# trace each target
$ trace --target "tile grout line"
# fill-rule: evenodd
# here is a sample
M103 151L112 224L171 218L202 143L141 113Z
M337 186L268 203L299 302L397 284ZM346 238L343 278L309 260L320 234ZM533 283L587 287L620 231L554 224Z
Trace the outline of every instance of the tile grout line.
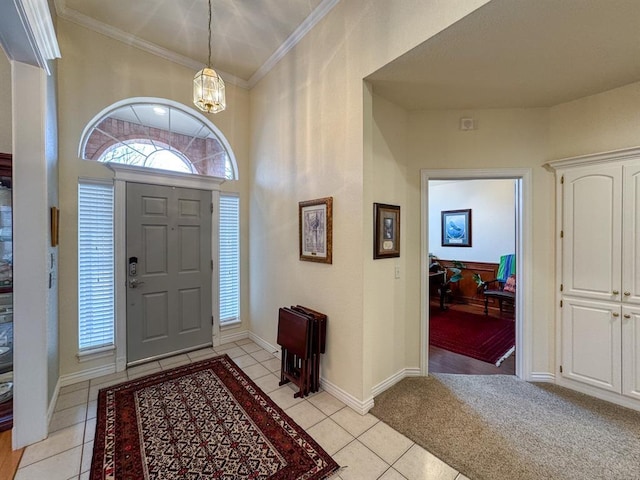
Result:
M88 413L88 409L90 393L90 387L87 392L87 395L85 407L85 419L82 438L82 446L80 454L80 460L78 468L78 478L80 478L82 471L82 465L84 456L85 446L86 433L88 420L87 421ZM128 373L127 376L128 378Z

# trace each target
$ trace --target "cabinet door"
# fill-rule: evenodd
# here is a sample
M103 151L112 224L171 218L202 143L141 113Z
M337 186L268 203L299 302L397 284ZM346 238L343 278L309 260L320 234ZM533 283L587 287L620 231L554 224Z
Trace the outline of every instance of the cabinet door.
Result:
M563 195L563 253L562 280L565 294L597 300L621 300L621 254L622 166L596 166L571 169L564 174Z
M623 315L622 322L622 349L623 353L622 368L623 388L622 393L633 398L640 399L640 307L623 307L622 311Z
M619 304L567 298L563 300L562 315L562 356L563 376L578 381L614 392L621 393L621 320Z
M624 166L623 173L624 182L623 209L623 230L622 295L623 302L640 305L640 181L640 163L635 162Z

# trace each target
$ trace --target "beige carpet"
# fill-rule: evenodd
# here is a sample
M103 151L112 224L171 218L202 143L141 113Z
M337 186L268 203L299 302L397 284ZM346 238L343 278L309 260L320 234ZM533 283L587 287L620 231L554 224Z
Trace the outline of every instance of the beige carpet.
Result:
M512 376L494 375L490 376L434 374L430 377L405 379L375 398L375 406L370 412L473 480L531 480L548 479L561 480L640 479L640 413L552 385L527 383Z

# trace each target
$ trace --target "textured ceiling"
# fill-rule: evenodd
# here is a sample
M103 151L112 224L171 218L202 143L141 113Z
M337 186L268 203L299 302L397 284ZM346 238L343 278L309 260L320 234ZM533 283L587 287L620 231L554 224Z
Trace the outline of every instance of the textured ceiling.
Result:
M640 80L640 0L493 0L426 42L369 76L376 93L410 110L457 108L547 107L604 91Z

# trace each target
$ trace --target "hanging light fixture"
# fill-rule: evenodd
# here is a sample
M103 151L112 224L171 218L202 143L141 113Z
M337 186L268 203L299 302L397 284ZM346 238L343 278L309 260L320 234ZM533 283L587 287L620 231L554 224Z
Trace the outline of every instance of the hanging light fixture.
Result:
M194 75L193 96L194 104L201 110L208 113L217 113L226 109L225 85L223 80L211 66L211 35L212 11L211 0L208 0L209 10L208 37L208 61L207 66Z

